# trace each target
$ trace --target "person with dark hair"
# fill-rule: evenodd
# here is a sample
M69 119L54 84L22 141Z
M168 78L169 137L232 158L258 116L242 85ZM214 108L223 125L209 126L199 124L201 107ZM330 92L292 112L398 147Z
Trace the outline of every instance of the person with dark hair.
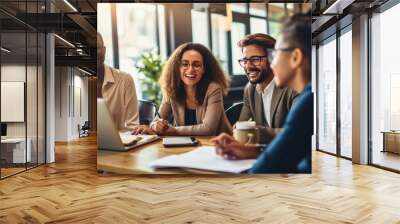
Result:
M240 65L242 66L249 80L244 90L243 100L244 104L238 121L246 121L251 120L255 121L261 133L260 143L269 143L279 131L282 127L285 119L294 102L297 95L294 91L285 87L278 87L275 85L274 74L270 67L270 63L268 60L268 51L274 48L275 43L275 39L265 34L258 33L249 35L239 41L238 45L242 50L243 58L239 60Z
M276 77L276 86L286 86L298 92L299 95L296 103L290 111L286 119L282 130L266 148L260 148L255 145L245 145L238 142L229 135L223 134L211 140L216 144L216 153L227 159L240 159L257 158L257 161L249 171L249 173L311 173L311 138L313 134L313 94L311 88L311 16L304 14L295 14L284 21L281 33L273 51L273 59L271 66Z
M224 132L231 133L231 126L224 112L223 101L223 95L228 94L229 82L229 78L225 75L218 62L209 49L200 44L194 43L185 43L180 46L172 53L164 67L159 81L163 95L163 99L157 116L150 126L153 131L161 135L216 135Z

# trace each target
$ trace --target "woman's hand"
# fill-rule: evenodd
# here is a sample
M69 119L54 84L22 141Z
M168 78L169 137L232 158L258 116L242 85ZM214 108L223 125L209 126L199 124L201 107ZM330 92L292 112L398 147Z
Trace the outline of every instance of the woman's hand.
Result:
M176 129L173 127L168 127L162 134L162 135L171 136L177 135Z
M156 121L151 127L151 128L155 133L160 134L161 134L168 129L169 125L169 122L168 121L163 119L160 119Z
M147 134L152 135L156 134L151 128L145 125L138 125L136 126L131 129L131 133L132 135Z
M245 159L252 159L257 158L260 153L259 149L253 145L247 145L240 143L237 141L231 136L225 133L224 133L210 140L211 142L215 144L216 148L216 153L226 159L232 160Z

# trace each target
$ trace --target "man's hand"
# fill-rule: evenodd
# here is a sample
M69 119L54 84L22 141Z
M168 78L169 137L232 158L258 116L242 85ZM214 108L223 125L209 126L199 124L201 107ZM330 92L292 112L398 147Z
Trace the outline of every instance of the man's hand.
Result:
M152 135L156 134L152 129L145 125L138 125L136 126L131 129L131 133L132 135L147 134Z
M245 159L252 159L257 158L260 153L259 149L253 145L247 145L240 143L237 141L231 136L225 133L224 133L210 140L211 142L215 144L216 148L216 153L226 159L232 160Z

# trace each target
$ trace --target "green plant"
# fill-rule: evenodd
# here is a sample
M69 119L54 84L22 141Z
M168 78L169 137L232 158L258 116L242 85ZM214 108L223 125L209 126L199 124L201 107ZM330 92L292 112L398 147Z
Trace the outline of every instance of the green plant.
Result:
M162 97L158 81L160 77L163 65L164 65L160 56L156 52L152 51L142 55L141 58L137 64L136 67L140 73L145 77L141 79L141 81L143 88L142 92L143 94L143 98L151 101L157 105L157 107L160 105Z

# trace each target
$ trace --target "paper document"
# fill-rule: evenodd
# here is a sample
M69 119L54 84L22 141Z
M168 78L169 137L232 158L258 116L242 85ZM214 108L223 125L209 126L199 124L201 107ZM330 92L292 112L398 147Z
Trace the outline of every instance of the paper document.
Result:
M185 168L190 168L231 173L240 173L251 168L255 162L255 159L241 160L227 160L216 154L215 147L207 146L203 146L189 152L177 155L173 155L169 156L150 162L150 166L154 168L180 167Z

